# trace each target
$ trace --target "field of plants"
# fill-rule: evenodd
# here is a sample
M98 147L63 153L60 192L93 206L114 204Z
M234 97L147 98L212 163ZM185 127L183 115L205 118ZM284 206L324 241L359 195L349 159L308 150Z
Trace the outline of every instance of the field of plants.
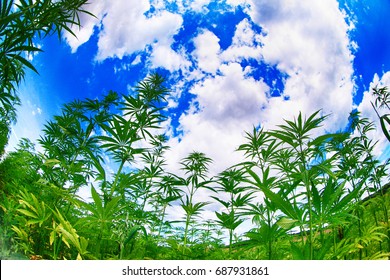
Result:
M389 115L379 116L383 127L376 128L370 120L361 117L358 111L351 112L348 127L342 132L330 134L319 134L320 128L327 120L320 110L306 116L300 113L294 120L287 120L274 130L255 129L246 133L246 140L236 149L245 155L243 162L229 168L210 178L208 170L214 161L200 151L190 153L178 163L186 176L168 173L165 169L166 135L158 134L161 123L166 119L166 98L169 93L160 74L153 74L138 83L132 94L124 95L111 91L100 99L76 100L63 106L62 112L47 123L38 141L40 148L36 148L29 139L23 139L15 152L4 153L10 126L16 117L17 87L23 77L25 68L35 68L22 57L24 51L37 51L30 40L37 31L42 37L66 28L66 21L77 23L77 18L49 1L53 5L48 23L33 27L30 34L24 29L30 19L27 15L17 17L7 9L7 1L2 1L0 25L1 95L0 101L2 153L0 168L0 259L248 259L390 259L390 202L388 176L389 161L380 161L374 155L375 142L367 136L371 130L381 129L389 141ZM377 98L372 110L382 107L389 109L390 95L386 88L375 88L372 93ZM213 220L202 220L202 212L212 203L217 203L223 210L216 212ZM184 214L180 220L169 220L168 209L174 206L180 206ZM90 189L91 201L87 201L76 194L82 188ZM21 12L32 11L30 1L21 1ZM199 192L212 193L206 201L198 201ZM244 234L236 234L245 223L251 225ZM115 169L108 172L105 162L115 162ZM10 27L15 34L23 34L22 39L9 33ZM83 1L78 5L68 8L78 10Z

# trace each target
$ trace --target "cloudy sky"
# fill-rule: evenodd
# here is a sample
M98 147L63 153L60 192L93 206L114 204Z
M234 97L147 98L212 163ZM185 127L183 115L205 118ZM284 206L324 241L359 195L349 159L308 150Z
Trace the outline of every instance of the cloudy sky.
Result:
M280 0L178 0L144 0L140 1L118 0L112 1L96 0L87 7L97 17L82 16L82 29L75 29L77 39L65 33L61 42L55 37L36 42L45 50L31 59L41 75L28 73L25 84L19 89L24 105L20 107L18 123L14 127L8 150L12 150L20 137L38 138L43 124L55 114L59 114L62 105L76 98L97 98L111 89L126 95L147 74L156 70L168 77L167 84L172 91L169 100L169 120L165 125L171 149L167 155L168 170L176 171L180 160L193 151L200 151L212 158L211 173L215 174L240 160L242 155L233 152L243 141L244 132L255 126L270 128L302 112L307 115L322 108L324 114L331 114L323 129L330 132L342 129L346 126L349 113L354 109L360 110L364 116L376 119L370 104L370 88L376 85L390 85L390 47L390 22L387 16L390 12L390 2L377 0L328 0L324 1ZM381 154L389 150L380 131L371 135L379 141L376 153Z

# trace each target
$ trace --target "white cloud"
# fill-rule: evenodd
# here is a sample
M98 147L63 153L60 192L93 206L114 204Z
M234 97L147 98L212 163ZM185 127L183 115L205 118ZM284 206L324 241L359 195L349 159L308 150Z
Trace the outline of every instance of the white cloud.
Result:
M141 56L139 55L137 55L135 59L132 61L131 65L136 65L140 63L141 61Z
M149 1L132 1L122 0L110 1L98 0L89 4L87 8L95 17L84 14L81 15L81 28L74 26L71 30L77 35L77 39L68 33L63 34L74 53L78 47L89 40L93 33L95 27L99 27L98 44L98 53L96 58L100 61L110 57L116 57L121 58L125 55L144 50L147 45L155 44L173 36L181 26L183 21L181 16L161 9L161 3L153 3L158 9L154 14L146 15L151 7Z
M203 152L214 160L211 173L216 174L229 166L242 160L241 155L233 151L243 142L243 134L259 123L269 128L297 115L300 110L306 116L323 107L325 114L332 114L324 128L330 130L339 129L346 125L352 106L352 95L354 85L352 79L353 69L348 32L351 28L344 22L344 15L339 11L335 2L306 7L298 1L288 1L266 2L252 4L252 15L255 22L263 27L267 34L258 34L253 30L250 22L246 18L238 24L231 45L225 51L221 51L218 37L209 30L202 30L194 39L195 49L192 54L198 64L198 69L206 73L194 75L195 84L190 91L196 96L189 110L179 118L180 125L183 135L180 139L172 138L169 143L172 148L168 155L169 168L177 172L177 163L194 150ZM268 88L263 81L256 81L248 75L253 69L249 68L243 69L237 62L250 58L277 66L279 70L287 74L285 81L285 89L281 97L267 97Z
M247 18L245 19L236 26L236 30L231 45L228 49L223 52L221 56L223 60L228 61L235 61L239 62L243 59L253 58L251 59L261 60L262 56L261 53L262 51L259 43L261 43L261 35L256 33L252 28L250 23Z
M203 71L214 74L218 69L221 63L221 61L219 57L220 51L219 38L215 34L208 30L202 30L198 36L194 38L194 42L195 48L193 55L196 60L198 64L198 68Z
M153 46L153 51L150 59L153 67L154 68L162 67L172 72L181 69L190 67L190 62L186 60L184 53L179 53L173 50L170 46L171 44L156 43L154 47Z
M193 0L191 3L190 7L193 11L198 12L202 12L209 3L213 1L211 0Z
M352 109L352 96L354 85L352 78L353 72L351 46L348 35L351 28L345 21L344 14L339 10L337 1L315 1L310 3L294 0L267 1L263 0L252 4L252 16L255 22L263 27L266 34L262 40L263 45L262 52L265 62L277 66L279 70L287 74L284 93L290 100L286 102L283 98L271 99L267 110L263 112L264 122L272 124L281 123L281 117L288 118L297 114L300 110L307 114L323 108L325 114L332 113L331 117L326 128L332 130L345 126L349 113Z
M213 171L218 172L241 159L241 155L233 152L243 140L243 133L260 123L270 129L301 112L306 116L322 108L324 114L331 114L323 129L334 130L342 128L347 124L349 114L353 107L352 96L354 89L352 59L348 34L351 27L346 24L343 13L338 10L337 1L317 2L310 6L295 0L281 1L263 1L251 3L251 14L256 23L262 27L266 34L256 34L249 21L245 19L237 25L231 46L222 52L216 35L208 30L202 30L194 39L195 49L192 54L196 59L199 69L214 76L199 75L191 91L196 97L189 111L180 117L180 127L185 135L180 139L171 139L170 165L173 166L193 150L201 151L215 160ZM280 71L287 74L285 81L285 89L281 97L267 98L268 87L261 81L256 81L248 75L253 69L242 69L237 62L250 58L277 66ZM241 4L245 1L232 4Z
M103 60L109 57L116 57L121 58L125 55L138 51L143 50L147 45L166 40L176 34L178 30L181 26L183 21L180 15L171 13L167 11L161 11L148 17L144 14L150 9L150 4L145 1L130 2L125 0L110 1L106 11L106 14L102 21L103 29L99 32L98 50L97 60Z
M179 161L193 151L201 151L214 160L211 169L211 173L215 175L231 165L236 163L241 159L241 155L233 151L242 143L244 131L250 130L254 124L259 122L259 111L266 102L266 92L268 88L264 83L245 76L246 70L236 63L235 63L220 66L221 75L214 77L210 77L196 83L190 91L197 96L193 102L189 111L183 114L180 118L180 129L185 133L179 142L177 138L172 138L169 143L172 148L167 154L168 163L171 170L175 170Z

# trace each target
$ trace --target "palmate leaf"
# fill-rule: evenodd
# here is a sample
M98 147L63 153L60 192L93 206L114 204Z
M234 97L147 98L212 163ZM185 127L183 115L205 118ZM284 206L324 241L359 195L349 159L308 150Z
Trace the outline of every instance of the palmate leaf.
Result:
M266 133L270 134L269 135L274 137L280 140L285 143L289 144L290 146L294 148L298 145L295 140L295 135L282 131L271 131Z
M97 192L94 187L91 187L91 192L94 204L90 204L79 200L79 204L87 210L91 212L93 216L91 217L87 217L86 220L92 220L97 221L101 223L109 223L113 221L116 213L120 212L123 208L123 206L119 206L119 202L122 197L114 197L104 205L102 200L100 196Z
M210 203L208 202L199 202L194 204L192 203L187 202L186 204L181 205L185 212L186 212L187 216L195 216L199 215L202 209L203 208Z
M52 244L54 241L56 233L59 234L62 240L69 249L71 244L78 250L79 255L83 255L87 253L88 242L85 238L78 236L76 229L72 226L70 222L66 220L57 208L55 212L53 209L53 213L58 223L53 221L53 230L50 236L50 243Z
M123 209L123 207L119 206L119 202L121 199L122 198L118 196L113 198L105 205L104 209L104 213L107 220L111 220L116 216L114 215Z
M227 229L232 230L236 229L244 220L243 220L233 214L235 213L233 212L226 213L224 212L218 213L220 212L215 212L216 215L219 220L220 221L217 221L221 226Z
M258 154L261 148L264 148L268 143L270 141L269 134L265 133L263 129L259 130L254 127L253 128L252 133L250 133L246 132L245 138L248 142L245 144L240 145L238 149L236 150L243 151L244 151L246 157L255 158Z
M253 198L253 196L254 192L249 192L245 194L241 193L236 196L233 200L233 205L236 207L242 207L248 204Z
M103 162L103 160L100 156L96 156L91 149L85 148L85 152L89 155L89 157L92 162L94 167L97 169L98 173L97 180L104 180L106 179L106 175L105 170L102 165L101 162Z
M310 141L308 144L309 148L311 146L319 146L323 145L331 140L335 138L339 138L341 135L341 133L336 133L332 134L329 134L321 135Z
M250 247L262 245L268 243L273 240L277 240L280 237L284 235L286 231L281 227L275 223L270 225L266 222L263 219L260 223L258 228L253 229L246 233L245 232L245 236L249 238L249 240L243 241L243 245Z
M333 217L336 213L332 210L339 210L338 208L332 209L336 206L345 190L344 189L346 181L338 182L333 178L329 178L326 182L324 187L321 192L318 192L317 188L313 186L312 188L313 200L313 204L315 208L317 216L322 216L318 218L324 221L324 218L328 218Z
M156 73L154 73L146 78L144 81L142 81L137 85L136 90L139 94L140 98L148 105L154 107L153 103L159 103L163 101L165 101L165 97L168 93L169 91L165 86L164 88L163 84L165 80L164 77Z
M274 130L267 133L280 140L285 143L289 144L294 149L305 139L309 139L310 132L314 129L319 127L322 122L326 119L327 116L317 117L320 111L316 111L305 120L302 120L302 115L300 111L297 119L293 121L285 120L286 125L279 125L280 130ZM320 140L324 139L318 139L317 142Z
M249 169L247 171L252 177L255 181L255 182L248 181L251 183L255 185L263 191L263 192L270 201L279 209L286 215L290 218L296 220L300 220L300 218L298 214L292 205L289 200L284 198L278 194L273 192L262 183L260 179L256 173Z
M17 209L18 212L28 217L27 222L25 222L29 225L34 224L38 224L40 227L46 221L50 218L51 214L50 212L43 201L41 202L40 203L34 194L21 191L19 197L19 202L24 208Z
M361 189L362 189L362 184L355 186L355 188L346 195L332 207L331 206L331 210L333 213L337 213L344 210L345 212L345 209L353 206L353 204L351 204L352 201L358 197L359 197Z

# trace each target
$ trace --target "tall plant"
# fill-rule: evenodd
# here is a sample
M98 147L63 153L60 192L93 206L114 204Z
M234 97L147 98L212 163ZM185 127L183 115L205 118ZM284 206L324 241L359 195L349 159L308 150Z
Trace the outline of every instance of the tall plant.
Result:
M217 180L218 186L214 189L220 196L210 196L213 198L224 206L224 211L220 212L216 212L217 220L221 227L228 230L229 238L229 256L232 252L232 246L233 242L234 232L237 227L245 221L243 219L239 209L248 204L252 198L253 192L249 191L247 187L240 185L244 180L244 174L239 170L233 169L222 171ZM220 193L224 193L228 196L227 200L222 200Z
M33 64L28 60L26 56L42 50L34 43L37 38L42 38L56 33L60 39L62 31L66 31L74 35L71 29L72 25L80 26L80 13L90 14L85 8L88 0L57 1L49 0L22 0L18 1L10 0L1 0L0 5L0 96L0 130L1 134L0 143L0 153L2 153L8 137L10 124L16 120L16 106L20 104L20 100L17 92L17 88L24 78L26 68L38 72Z
M202 188L208 188L209 181L207 177L208 165L213 161L204 154L200 152L192 152L185 158L181 162L182 168L187 176L186 181L186 192L185 196L181 200L181 205L185 213L185 226L184 231L183 250L183 254L186 249L187 244L190 230L190 226L193 222L193 218L199 215L202 210L209 202L199 202L195 203L194 200L195 193Z

